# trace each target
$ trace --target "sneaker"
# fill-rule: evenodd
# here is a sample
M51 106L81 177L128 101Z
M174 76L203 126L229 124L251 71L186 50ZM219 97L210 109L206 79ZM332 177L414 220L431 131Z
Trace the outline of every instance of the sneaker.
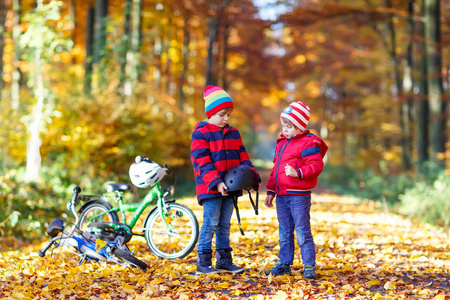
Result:
M290 265L279 263L277 263L272 269L265 272L266 275L273 274L271 275L277 276L284 275L286 274L291 275L291 270Z
M211 266L212 265L204 266L197 265L197 269L195 275L208 274L214 274L219 273L219 271Z
M311 265L305 265L304 269L303 276L305 279L315 279L317 278L316 273L316 267Z

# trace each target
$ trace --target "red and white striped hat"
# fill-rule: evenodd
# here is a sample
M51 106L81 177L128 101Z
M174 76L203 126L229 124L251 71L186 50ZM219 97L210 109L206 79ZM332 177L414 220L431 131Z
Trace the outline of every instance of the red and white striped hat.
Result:
M310 116L310 108L302 102L298 101L299 102L294 102L289 105L289 106L285 108L281 114L281 117L289 120L295 126L303 132L306 128L309 122Z

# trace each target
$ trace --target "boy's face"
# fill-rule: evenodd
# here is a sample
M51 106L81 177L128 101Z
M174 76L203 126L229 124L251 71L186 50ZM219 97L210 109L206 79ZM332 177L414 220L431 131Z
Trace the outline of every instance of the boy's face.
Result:
M281 120L282 127L282 131L285 136L289 139L302 132L302 131L293 125L292 123Z
M231 109L224 109L211 116L208 121L212 124L217 126L221 128L225 127L227 124L231 114L233 110Z

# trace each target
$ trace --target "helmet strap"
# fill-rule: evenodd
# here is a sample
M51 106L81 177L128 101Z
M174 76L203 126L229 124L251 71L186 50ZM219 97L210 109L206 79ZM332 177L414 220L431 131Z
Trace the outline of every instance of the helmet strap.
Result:
M259 194L257 189L256 191L256 204L253 200L251 195L250 188L248 191L250 200L253 207L255 211L255 214L258 215L258 206Z
M232 193L231 196L234 206L236 210L236 216L237 218L240 231L243 236L245 235L243 230L242 228L239 211L238 206L238 200L239 194ZM251 195L250 190L248 190L250 200L253 207L255 211L255 214L258 215L258 207L259 193L257 189L256 193L256 202L254 202Z
M240 231L243 236L245 235L243 230L242 227L240 217L238 206L238 197L240 197L236 194L232 194L231 197L233 201L235 209L236 209L236 214Z

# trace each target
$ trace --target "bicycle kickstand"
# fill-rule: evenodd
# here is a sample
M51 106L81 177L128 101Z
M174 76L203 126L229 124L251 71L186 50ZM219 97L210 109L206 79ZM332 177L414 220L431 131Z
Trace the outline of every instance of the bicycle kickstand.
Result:
M82 264L84 263L86 259L86 255L81 255L80 262L79 260L78 266L84 265Z

